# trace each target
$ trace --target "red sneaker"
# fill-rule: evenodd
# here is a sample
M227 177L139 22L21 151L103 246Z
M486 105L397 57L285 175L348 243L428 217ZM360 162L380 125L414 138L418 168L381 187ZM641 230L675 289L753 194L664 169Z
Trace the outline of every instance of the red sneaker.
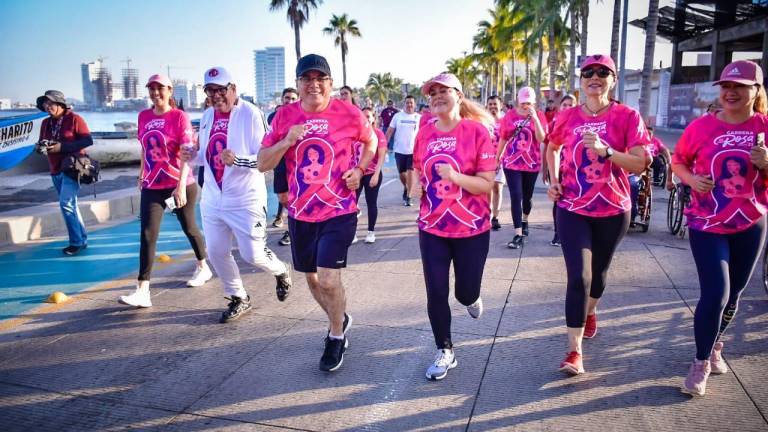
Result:
M573 352L568 353L566 357L560 365L559 370L566 373L570 375L576 375L584 373L585 371L583 367L582 356L581 354L575 351L571 351Z
M590 339L596 336L597 330L597 320L596 313L592 315L587 315L586 320L583 337L587 339Z

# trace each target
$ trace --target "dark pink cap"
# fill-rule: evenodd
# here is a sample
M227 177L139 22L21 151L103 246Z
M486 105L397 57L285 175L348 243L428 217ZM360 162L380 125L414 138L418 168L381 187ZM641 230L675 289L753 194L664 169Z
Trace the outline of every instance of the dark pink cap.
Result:
M760 66L753 62L744 60L729 63L723 70L719 80L712 85L718 85L724 82L733 82L746 85L763 85L763 72Z
M613 72L614 75L616 75L616 68L615 64L613 60L610 56L601 54L595 54L587 57L581 64L580 69L583 70L593 65L600 65L604 66Z

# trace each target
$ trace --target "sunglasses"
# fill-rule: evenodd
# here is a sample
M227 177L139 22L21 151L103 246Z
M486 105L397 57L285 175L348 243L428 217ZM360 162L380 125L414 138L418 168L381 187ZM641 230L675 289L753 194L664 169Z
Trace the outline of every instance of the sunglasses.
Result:
M316 82L322 84L326 83L332 79L328 76L324 75L321 76L314 77L306 76L299 76L298 81L303 85L308 85L311 83Z
M592 68L581 71L581 77L587 79L592 78L596 73L599 78L606 78L612 74L610 69L603 67L598 68Z
M225 95L230 86L230 84L225 85L227 86L219 87L207 87L203 90L207 96L211 97L217 94L224 95Z

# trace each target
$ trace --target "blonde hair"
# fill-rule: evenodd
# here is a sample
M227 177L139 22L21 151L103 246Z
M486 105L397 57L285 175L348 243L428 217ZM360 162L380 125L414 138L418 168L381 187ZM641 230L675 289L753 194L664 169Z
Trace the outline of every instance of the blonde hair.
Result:
M495 124L495 118L481 105L468 99L464 98L461 101L459 108L459 113L461 118L465 118L479 122L489 128L493 128Z
M768 97L766 94L765 88L761 85L759 85L757 95L754 102L753 106L753 110L760 113L765 115L768 114Z

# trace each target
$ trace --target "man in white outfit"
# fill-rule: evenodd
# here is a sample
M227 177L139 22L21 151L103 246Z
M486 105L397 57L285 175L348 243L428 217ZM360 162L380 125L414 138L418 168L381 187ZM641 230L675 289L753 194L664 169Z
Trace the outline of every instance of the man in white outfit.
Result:
M203 165L205 177L201 202L203 229L209 257L215 271L223 281L225 293L230 296L228 308L222 315L220 322L224 323L238 318L244 313L251 309L251 299L244 288L238 267L231 252L233 237L237 242L240 253L244 260L274 275L277 281L276 291L279 301L287 299L291 286L290 269L266 245L267 192L263 173L259 171L257 157L266 129L265 117L258 108L237 96L237 90L228 71L222 67L213 67L204 73L204 91L213 104L204 113L200 123L199 148L189 147L182 148L182 160L190 160L192 165Z

